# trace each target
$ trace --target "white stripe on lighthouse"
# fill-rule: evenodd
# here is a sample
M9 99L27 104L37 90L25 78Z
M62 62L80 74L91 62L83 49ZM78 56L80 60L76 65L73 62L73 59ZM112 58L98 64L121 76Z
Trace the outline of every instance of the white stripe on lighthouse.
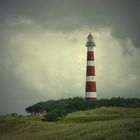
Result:
M95 66L94 63L93 59L92 61L87 61L87 66Z
M92 47L87 47L87 51L94 51L94 48Z
M96 92L86 92L85 97L88 98L96 98L97 97Z
M86 81L93 82L95 82L94 76L86 76Z

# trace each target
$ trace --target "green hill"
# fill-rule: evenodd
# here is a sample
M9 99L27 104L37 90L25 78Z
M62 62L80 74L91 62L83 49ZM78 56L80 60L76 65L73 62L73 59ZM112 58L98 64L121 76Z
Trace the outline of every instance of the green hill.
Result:
M139 140L140 136L140 108L131 108L109 107L102 107L96 109L85 111L81 111L73 113L68 114L65 118L56 122L50 122L42 121L42 117L16 117L8 115L6 116L0 116L0 140L133 140Z

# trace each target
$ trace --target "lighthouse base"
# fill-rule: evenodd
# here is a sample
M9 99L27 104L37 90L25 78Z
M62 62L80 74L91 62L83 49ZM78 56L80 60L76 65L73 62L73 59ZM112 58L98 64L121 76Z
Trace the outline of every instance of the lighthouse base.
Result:
M85 99L91 101L96 102L97 101L97 97L96 92L86 92L85 95Z
M97 98L84 98L88 101L91 101L96 103L97 102Z

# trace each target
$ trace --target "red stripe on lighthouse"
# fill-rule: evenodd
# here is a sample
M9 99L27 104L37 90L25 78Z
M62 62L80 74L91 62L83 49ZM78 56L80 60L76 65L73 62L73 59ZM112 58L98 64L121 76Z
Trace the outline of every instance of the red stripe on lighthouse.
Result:
M94 60L94 52L92 51L88 51L87 54L87 59L88 61L93 60Z
M96 82L86 82L86 92L96 92Z
M89 76L95 76L95 66L87 66L87 71L86 75Z

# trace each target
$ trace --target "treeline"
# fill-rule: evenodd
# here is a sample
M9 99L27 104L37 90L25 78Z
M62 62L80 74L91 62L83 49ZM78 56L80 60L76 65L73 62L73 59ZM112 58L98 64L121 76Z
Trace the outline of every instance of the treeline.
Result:
M68 113L77 111L90 109L95 107L95 103L90 101L88 101L83 98L79 97L75 97L75 98L62 99L56 100L49 100L44 102L40 102L31 106L30 106L25 109L27 113L31 113L32 116L37 115L41 113L47 113L57 109L61 110L65 110Z
M140 107L140 99L138 98L131 98L117 97L118 98L112 97L114 98L99 99L97 102L96 107L103 107L101 106L110 107L108 106L115 107Z
M44 102L40 102L31 106L30 106L25 109L27 113L30 113L32 117L33 116L38 115L44 113L45 115L45 119L51 121L56 120L65 116L69 113L72 112L78 111L82 111L99 107L104 107L102 106L109 107L109 106L116 107L140 107L140 99L136 98L124 98L122 97L102 99L97 99L99 100L95 103L91 101L86 100L83 98L79 97L75 97L75 98L62 99L56 100L49 100Z

